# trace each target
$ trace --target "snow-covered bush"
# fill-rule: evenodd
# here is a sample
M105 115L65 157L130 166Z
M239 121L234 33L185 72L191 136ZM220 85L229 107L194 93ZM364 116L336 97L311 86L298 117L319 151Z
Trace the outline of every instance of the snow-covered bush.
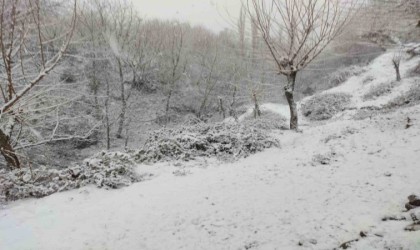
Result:
M395 98L385 105L384 104L384 108L393 109L391 108L396 108L402 106L409 106L414 105L420 103L420 84L417 83L411 87L410 90L399 96Z
M414 76L412 77L419 76L420 74L420 63L418 63L418 65L410 71L410 76Z
M368 92L364 94L362 98L363 98L364 101L373 100L381 96L391 93L393 88L395 86L393 82L389 83L385 83L374 86L371 87Z
M371 75L366 76L363 80L363 84L367 84L373 81L374 79L375 81L375 77Z
M244 124L242 125L234 123L219 123L211 125L209 124L200 123L193 126L184 126L177 129L161 130L151 133L142 150L133 153L135 161L142 163L152 163L161 161L182 160L188 161L200 157L217 157L223 159L231 159L248 156L255 153L271 147L279 147L279 141L269 136L268 132L251 125Z
M311 98L302 104L302 112L304 116L309 118L310 120L314 120L318 121L323 120L327 120L331 118L336 114L346 109L350 103L351 96L349 94L341 93L328 93L316 95Z
M4 201L15 200L32 197L38 198L47 196L57 192L75 189L91 184L95 185L100 188L121 188L146 179L149 175L140 175L135 172L135 163L151 163L160 161L183 160L192 160L198 157L215 157L226 160L245 157L271 147L279 147L279 141L271 137L267 131L260 128L256 124L249 121L241 125L236 123L221 123L212 125L203 123L181 127L177 129L155 131L150 136L143 149L126 153L100 153L91 158L85 160L83 164L63 169L57 169L45 166L31 169L25 168L12 171L0 170L0 202Z
M352 66L340 69L330 75L329 80L329 84L330 88L336 87L337 86L343 83L349 79L350 77L359 75L365 72L366 70L362 67L354 65L355 66Z
M93 184L100 188L110 188L114 189L130 185L134 183L142 180L146 177L138 174L134 171L134 163L128 154L116 153L101 153L91 158L84 161L85 166L76 166L64 169L54 169L50 167L41 167L33 169L25 168L12 171L0 170L0 201L15 200L32 197L38 198L47 196L57 192L75 189L89 184Z
M312 159L312 164L313 166L324 165L329 165L333 162L337 161L336 159L338 155L333 151L322 154L315 154Z

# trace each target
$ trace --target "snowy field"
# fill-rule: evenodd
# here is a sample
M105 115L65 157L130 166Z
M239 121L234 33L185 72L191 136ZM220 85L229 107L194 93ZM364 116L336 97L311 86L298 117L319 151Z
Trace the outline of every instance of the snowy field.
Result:
M420 249L420 231L408 232L403 229L409 225L410 214L405 212L404 206L409 195L420 192L420 105L358 121L351 119L350 111L327 123L311 123L305 120L302 133L287 131L275 132L281 143L281 148L268 150L235 163L221 164L211 161L185 164L160 164L153 166L138 166L138 172L154 173L155 178L118 190L107 191L92 187L56 194L46 198L25 200L9 204L0 210L0 249L14 250L39 249L93 249L97 250L114 249L334 249L346 242L358 239L350 244L352 249L406 249L411 250ZM381 101L363 102L360 97L373 85L394 76L389 53L380 57L369 66L367 72L330 91L353 93L353 107L380 105ZM419 79L414 78L402 81L398 91L407 91L410 84L419 84ZM402 64L403 75L419 60L412 59ZM379 78L366 85L362 83L363 79L372 73ZM382 221L389 216L405 217L408 221ZM411 211L420 219L420 209ZM267 109L274 109L272 104L262 105ZM173 175L181 168L184 175ZM412 127L406 128L408 116Z

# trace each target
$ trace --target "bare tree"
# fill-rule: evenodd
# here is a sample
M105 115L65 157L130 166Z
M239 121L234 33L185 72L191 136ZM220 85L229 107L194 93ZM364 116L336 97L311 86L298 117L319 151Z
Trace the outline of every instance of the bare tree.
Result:
M394 53L393 55L392 62L393 65L396 73L396 79L397 81L401 81L400 66L401 61L402 57L402 49L400 48L398 48Z
M127 93L126 86L130 81L129 78L130 67L129 63L131 57L130 53L134 43L138 37L139 26L141 21L133 9L132 4L127 1L118 1L116 2L108 0L96 0L94 4L97 11L100 17L100 25L96 28L100 29L101 33L108 45L108 48L112 56L111 63L118 76L119 92L121 104L121 110L119 114L118 129L117 127L116 137L121 138L125 124L127 109L127 102L132 92Z
M171 104L171 100L177 83L181 78L185 72L187 63L186 59L185 46L184 36L186 31L180 23L176 22L168 27L166 34L164 48L165 52L163 64L165 69L163 79L166 86L165 119L167 123L169 120L169 113Z
M208 33L203 33L195 44L196 44L195 52L197 60L196 62L199 69L199 73L196 80L194 81L196 89L196 91L200 96L197 113L198 118L202 118L203 117L209 104L211 96L213 92L217 86L219 82L220 76L218 75L222 72L221 65L221 59L217 37L212 34ZM220 106L220 100L219 103Z
M70 43L75 28L76 18L76 1L74 1L72 18L70 27L66 31L59 35L55 34L50 34L49 31L54 30L53 25L47 23L53 20L48 20L42 12L44 1L36 0L2 0L0 10L0 49L3 64L1 66L1 74L4 74L4 80L0 85L1 100L0 105L0 121L2 125L0 128L0 152L4 157L8 165L14 168L21 168L21 163L16 152L16 145L21 139L23 128L28 124L26 116L28 112L35 112L34 107L33 100L39 97L34 93L40 89L36 88L43 79L57 66ZM53 140L56 130L55 128L49 140L38 142L35 144L40 144ZM61 47L58 49L54 48L61 40Z
M153 73L158 70L157 60L156 59L161 51L162 40L157 31L157 23L152 21L142 21L141 25L136 26L137 31L132 43L127 49L128 51L125 61L128 66L131 70L132 76L131 84L139 91L151 86L145 86L154 80Z
M322 0L246 0L247 9L252 21L257 28L280 74L286 76L287 83L284 89L286 98L289 104L291 116L290 121L290 129L298 130L298 116L296 103L294 97L294 92L297 74L302 70L316 58L327 46L332 40L342 33L356 7L358 1Z
M121 103L121 112L119 118L119 122L118 129L116 135L117 138L121 138L122 136L127 108L127 101L128 97L125 92L125 81L124 72L125 56L126 48L129 44L133 38L131 33L134 32L131 27L135 25L135 16L132 9L125 5L120 11L122 12L114 15L114 27L112 27L112 31L114 36L111 36L110 44L114 51L119 75L120 79Z
M106 44L103 34L104 30L106 27L106 21L103 16L104 1L100 2L96 0L94 1L84 1L82 6L78 14L79 18L78 18L80 25L78 28L84 48L83 55L86 58L87 64L84 68L87 77L89 81L89 88L94 98L94 103L96 110L96 115L99 120L100 116L99 92L102 84L101 72L108 70L104 66L109 59L106 55L107 54L104 48Z
M240 10L238 22L238 29L240 48L240 54L243 58L245 57L246 37L246 10L244 5L242 5Z
M260 40L258 32L258 27L254 24L256 23L251 22L252 32L252 65L255 66L256 66L257 62L257 58L259 53L259 42Z
M259 102L259 96L261 95L262 89L257 88L253 88L251 92L252 98L253 103L254 101L254 107L253 112L255 120L256 119L261 116L261 112Z

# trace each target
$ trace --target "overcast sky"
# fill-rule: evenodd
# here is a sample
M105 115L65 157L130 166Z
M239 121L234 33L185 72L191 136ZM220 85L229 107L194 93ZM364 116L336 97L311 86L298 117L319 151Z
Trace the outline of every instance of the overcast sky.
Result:
M239 13L240 4L240 0L132 0L141 15L148 18L175 19L184 21L188 21L195 25L200 24L205 26L215 31L219 31L232 26L232 20L236 19L237 13Z

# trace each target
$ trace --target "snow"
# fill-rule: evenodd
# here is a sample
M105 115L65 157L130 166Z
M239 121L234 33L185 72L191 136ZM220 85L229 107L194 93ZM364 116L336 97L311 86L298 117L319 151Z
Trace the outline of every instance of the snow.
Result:
M263 112L269 112L277 114L284 117L288 119L290 119L290 110L288 105L273 103L265 103L261 105L260 106L260 110ZM253 117L254 107L249 107L251 108L248 108L247 112L243 114L239 117L238 118L239 121L242 121L248 117Z
M0 211L0 246L4 249L213 249L245 249L249 247L257 249L331 249L346 241L357 238L360 231L367 231L368 237L359 241L352 249L383 249L387 246L396 247L401 246L405 249L419 249L420 232L403 232L409 222L382 222L381 217L401 214L408 195L420 191L418 184L420 153L420 126L417 122L409 130L405 129L405 117L410 116L414 121L420 121L420 110L418 106L400 112L362 121L336 121L326 125L309 127L301 134L288 131L277 134L282 142L282 149L271 149L235 163L224 164L217 166L211 163L197 168L189 162L188 174L179 178L171 173L179 168L172 165L139 166L138 172L154 171L156 178L123 189L112 191L99 190L93 187L56 194L43 199L14 202ZM337 158L328 165L312 165L312 157L317 154L329 154L333 150ZM332 138L325 144L325 138ZM304 246L297 246L300 240Z
M403 230L411 221L382 221L383 217L393 216L410 218L410 214L403 211L408 195L420 193L419 181L420 171L420 105L363 120L355 121L347 117L324 124L309 124L302 133L287 131L275 132L281 142L281 148L273 148L233 163L220 163L206 160L189 162L161 163L151 166L139 165L137 170L140 174L151 173L155 178L117 190L101 190L90 186L40 199L23 200L6 205L0 212L0 249L16 250L43 249L206 249L337 249L342 243L356 239L351 245L351 249L420 249L420 232L407 232ZM364 102L361 97L374 85L386 81L392 81L394 74L390 61L391 53L386 53L372 63L364 74L350 78L347 82L326 92L344 92L353 94L353 105L360 107L370 105L379 105L396 94L394 89L391 94L374 101ZM263 104L260 108L288 116L288 108L275 104ZM417 63L419 58L402 61L402 76L406 76L409 69ZM395 88L399 93L417 81L413 78L405 80ZM369 84L362 81L369 75L376 76ZM412 121L412 126L406 130L408 116ZM420 216L420 207L412 211ZM361 231L368 235L364 238L359 237ZM317 162L318 157L329 160Z

